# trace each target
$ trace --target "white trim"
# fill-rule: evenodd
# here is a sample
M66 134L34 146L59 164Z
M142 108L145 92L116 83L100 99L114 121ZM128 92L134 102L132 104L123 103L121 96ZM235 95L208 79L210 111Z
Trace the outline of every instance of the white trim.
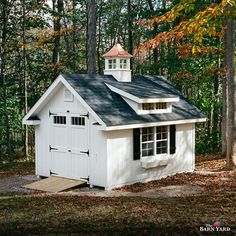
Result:
M85 108L94 118L97 122L102 125L103 129L104 127L105 129L106 125L92 109L84 100L74 89L64 78L61 74L57 77L57 78L51 85L43 95L31 109L26 115L23 119L22 123L27 125L28 120L30 116L34 113L42 106L43 106L44 102L49 95L54 91L56 87L60 85L61 82L78 100Z
M104 129L104 131L118 130L127 129L141 128L145 127L160 126L171 125L176 124L185 124L201 122L206 122L207 119L205 118L198 118L196 119L187 119L183 120L169 121L153 122L145 123L133 124L127 125L109 126Z
M27 120L23 123L26 125L40 125L41 121L39 120Z
M179 97L177 96L173 97L161 98L140 98L136 96L124 91L113 86L109 84L105 83L109 88L110 89L114 92L129 99L138 103L147 103L164 102L179 102Z
M133 95L121 90L114 87L113 86L106 83L105 83L111 91L112 91L131 100L136 102L139 103L139 98Z

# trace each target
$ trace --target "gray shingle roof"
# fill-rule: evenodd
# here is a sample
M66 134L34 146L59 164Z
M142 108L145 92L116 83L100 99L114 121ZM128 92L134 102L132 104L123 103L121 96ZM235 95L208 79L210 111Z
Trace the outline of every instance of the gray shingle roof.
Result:
M75 90L93 110L107 126L111 126L135 124L150 122L175 121L189 119L205 118L205 116L201 113L199 109L189 103L185 97L181 95L181 93L172 86L169 81L161 77L155 76L132 76L132 83L117 82L112 75L98 75L76 74L64 74L62 75ZM172 106L172 113L138 115L122 98L121 96L111 91L105 84L105 83L109 84L134 95L141 98L166 97L178 96L180 100L179 102L174 102Z

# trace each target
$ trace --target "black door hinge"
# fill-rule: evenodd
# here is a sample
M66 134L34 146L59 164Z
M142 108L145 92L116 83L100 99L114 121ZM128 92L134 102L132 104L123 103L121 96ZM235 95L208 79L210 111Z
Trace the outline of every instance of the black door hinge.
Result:
M58 173L52 172L50 169L50 177L52 174L57 175L58 175Z
M81 115L79 116L86 117L89 119L89 113L85 114L87 115Z
M83 177L79 177L81 178L79 179L86 180L89 182L89 175L87 178Z
M53 150L59 150L56 148L51 147L51 146L50 144L49 149L50 153L52 149Z
M87 154L89 157L89 150L85 152L84 151L80 151L81 154Z
M49 117L52 115L58 115L55 113L53 113L49 111Z

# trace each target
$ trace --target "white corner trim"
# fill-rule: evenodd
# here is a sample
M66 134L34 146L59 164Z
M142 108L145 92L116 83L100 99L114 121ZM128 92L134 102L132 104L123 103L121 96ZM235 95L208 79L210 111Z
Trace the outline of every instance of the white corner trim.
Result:
M124 91L113 86L107 83L105 83L109 88L112 91L116 93L133 101L137 103L146 103L163 102L179 102L179 97L177 96L162 98L140 98L136 96Z
M113 126L109 126L104 129L104 131L120 130L125 129L132 129L137 128L150 127L157 126L172 125L185 124L201 122L206 122L207 119L205 118L199 118L195 119L191 119L181 120L171 121L153 122L145 123L135 124L125 125Z

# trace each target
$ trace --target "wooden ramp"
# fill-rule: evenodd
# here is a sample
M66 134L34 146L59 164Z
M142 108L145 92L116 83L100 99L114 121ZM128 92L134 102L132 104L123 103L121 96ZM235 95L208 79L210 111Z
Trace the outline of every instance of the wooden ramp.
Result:
M45 179L40 180L36 182L22 186L25 188L36 190L44 191L49 192L58 192L72 188L86 183L88 181L84 180L79 180L64 178L62 177L52 176Z

